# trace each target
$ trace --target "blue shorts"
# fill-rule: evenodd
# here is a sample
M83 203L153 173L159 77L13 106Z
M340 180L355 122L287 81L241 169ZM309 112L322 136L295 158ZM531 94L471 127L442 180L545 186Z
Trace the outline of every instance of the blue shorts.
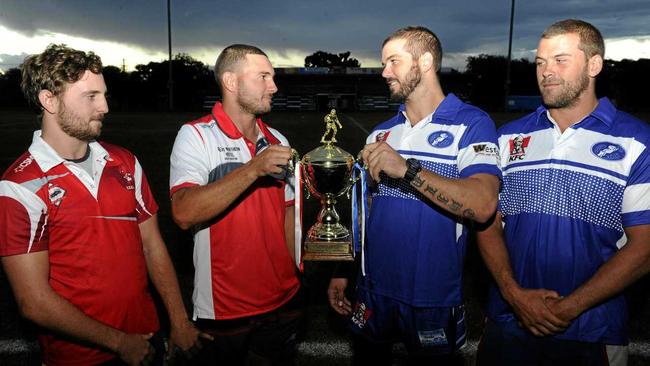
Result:
M488 320L485 326L484 332L480 342L477 354L477 365L482 366L502 365L535 366L610 366L608 352L605 344L558 339L550 336L540 337L534 335L518 325L516 321L500 323Z
M356 334L361 336L371 342L382 343L403 342L409 353L448 354L453 353L465 343L466 335L464 306L446 307L414 307L394 299L372 293L366 289L358 287L356 300L349 323L350 329Z

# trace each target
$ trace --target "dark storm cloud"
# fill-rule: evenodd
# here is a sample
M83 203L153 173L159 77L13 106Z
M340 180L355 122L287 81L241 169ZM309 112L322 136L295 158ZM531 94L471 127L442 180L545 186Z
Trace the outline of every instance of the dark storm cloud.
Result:
M471 52L504 53L507 47L510 0L405 1L385 0L364 1L342 0L320 1L291 0L273 1L252 0L238 1L177 0L172 3L175 47L180 50L199 47L208 49L237 42L252 43L281 54L292 49L311 53L317 50L336 52L351 50L353 57L378 59L381 42L393 30L408 25L426 25L441 37L445 52L456 53ZM0 12L0 25L28 35L40 30L59 32L100 40L116 41L138 46L151 51L166 51L166 1L129 1L123 0L103 1L4 0ZM649 34L650 9L647 0L597 1L593 0L537 1L519 0L516 7L514 48L533 50L543 29L556 20L572 17L584 19L593 23L609 38Z

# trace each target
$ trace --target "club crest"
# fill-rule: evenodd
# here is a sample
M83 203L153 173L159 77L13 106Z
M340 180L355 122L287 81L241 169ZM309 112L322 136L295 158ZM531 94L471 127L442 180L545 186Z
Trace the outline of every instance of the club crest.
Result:
M597 157L601 159L612 161L620 160L624 158L626 154L625 149L621 145L609 142L600 142L593 145L591 149L592 153Z
M444 148L449 146L453 143L454 139L454 135L447 131L441 131L437 131L430 134L427 139L430 145L435 148Z

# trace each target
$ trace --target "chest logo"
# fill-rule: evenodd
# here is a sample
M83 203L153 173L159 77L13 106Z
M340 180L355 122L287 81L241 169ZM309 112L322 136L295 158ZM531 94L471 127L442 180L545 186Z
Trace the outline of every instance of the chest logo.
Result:
M387 141L387 139L390 133L390 131L382 131L377 134L375 138L375 142L378 142Z
M134 190L135 188L135 182L132 173L128 172L122 172L124 171L120 172L121 176L122 184L127 190Z
M454 135L447 131L437 131L430 134L427 139L430 145L435 148L444 148L449 146L453 143L454 139Z
M509 140L509 157L508 161L510 162L518 160L523 160L526 154L526 150L530 142L531 136L523 136L519 135Z
M50 202L54 205L54 206L59 207L66 192L64 189L54 184L50 183L48 183L48 194Z
M625 149L621 145L609 142L600 142L593 145L591 149L592 153L597 157L606 160L613 161L620 160L624 158L626 154Z
M362 302L357 302L353 310L352 315L352 321L355 325L361 329L365 326L368 320L372 316L373 311L367 308L366 304Z

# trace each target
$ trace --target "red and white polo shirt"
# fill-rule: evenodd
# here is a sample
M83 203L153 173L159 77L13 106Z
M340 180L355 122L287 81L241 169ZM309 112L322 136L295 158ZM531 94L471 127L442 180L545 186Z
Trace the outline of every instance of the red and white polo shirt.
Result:
M145 176L135 156L123 148L105 143L91 142L90 147L94 175L90 176L85 170L61 158L41 137L41 132L36 130L31 147L4 174L0 183L0 257L48 251L50 267L50 284L57 293L92 318L128 333L143 333L156 332L159 326L154 305L147 288L148 279L140 233L138 224L150 218L158 209L151 193ZM45 363L49 365L80 365L100 363L116 356L100 349L74 343L44 330L40 338Z
M227 210L212 221L196 228L194 238L195 285L193 294L194 318L217 319L232 319L268 312L284 304L297 292L299 285L295 266L285 243L284 225L286 207L293 205L294 193L292 185L268 176L260 178L235 201ZM208 184L217 181L233 170L251 160L255 153L255 142L245 138L222 108L221 103L216 103L211 114L182 126L176 138L171 156L170 191L172 195L181 188ZM259 132L271 143L288 146L288 141L281 134L258 119Z

